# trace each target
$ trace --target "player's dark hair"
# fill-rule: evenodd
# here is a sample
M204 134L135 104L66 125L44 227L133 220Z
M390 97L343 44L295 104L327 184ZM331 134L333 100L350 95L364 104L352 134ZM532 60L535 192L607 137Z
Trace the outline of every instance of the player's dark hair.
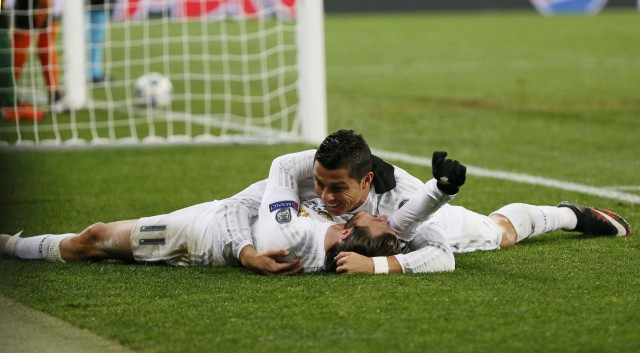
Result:
M400 253L401 249L401 245L399 240L395 234L386 232L376 236L372 236L369 227L353 226L351 235L344 242L338 242L329 248L326 253L325 262L325 270L329 272L336 272L337 264L334 258L342 251L355 252L364 256L372 257L379 256L391 256Z
M342 168L347 169L349 177L360 181L367 173L372 171L372 160L370 148L364 139L361 134L357 134L352 130L338 130L325 138L318 148L315 155L315 160L328 170L334 170Z

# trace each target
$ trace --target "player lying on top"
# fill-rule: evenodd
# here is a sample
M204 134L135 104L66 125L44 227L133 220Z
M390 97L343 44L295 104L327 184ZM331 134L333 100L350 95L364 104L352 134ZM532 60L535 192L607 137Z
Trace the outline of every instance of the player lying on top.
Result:
M434 155L432 166L435 179L440 182L438 191L445 194L427 201L432 204L421 205L422 209L434 212L429 220L421 223L411 232L404 232L413 219L403 219L397 211L410 205L407 201L425 187L423 183L405 171L373 157L367 144L363 137L350 130L340 130L328 136L317 149L294 153L278 158L280 177L297 186L297 192L303 204L329 216L336 222L345 222L356 213L363 211L376 215L391 215L390 224L402 240L408 241L407 253L388 257L386 263L380 259L372 259L345 252L338 257L338 273L375 272L374 262L389 267L389 272L428 272L433 249L425 239L411 237L417 234L428 235L429 239L444 237L454 253L496 249L510 246L529 238L560 229L598 236L624 236L633 234L631 228L625 220L613 212L564 202L556 206L537 206L520 203L509 204L487 216L479 214L461 207L447 204L446 194L455 195L465 178L448 177L441 179L443 170L448 168L446 154ZM240 231L233 239L233 250L244 266L261 273L278 273L281 264L256 253L252 247L250 233ZM239 209L237 222L247 224L256 216L265 185L264 181L253 185L231 198L237 202L234 206ZM286 272L290 272L295 264L291 263L289 267L284 267Z
M43 259L66 262L111 259L142 262L159 262L181 266L229 266L237 264L231 250L233 234L238 231L237 212L229 198L192 206L168 214L132 220L94 224L78 234L43 235L27 238L2 234L0 238L0 252L26 259ZM281 164L277 158L272 165L259 211L258 221L247 229L251 233L254 247L268 256L283 256L300 265L309 273L326 269L335 270L335 255L344 251L357 252L365 256L390 256L400 252L400 242L384 216L375 217L365 212L360 212L345 223L336 223L326 214L306 203L301 203L298 197L296 183L282 177ZM412 224L420 221L433 212L432 208L452 198L438 189L436 180L432 179L424 185L424 192L416 194L405 208L399 211L397 217L404 220L407 226L402 230L413 231ZM437 234L432 237L425 235L407 237L423 239L425 249L431 250L429 271L454 270L453 255L444 238ZM442 158L442 162L451 167L441 177L464 181L466 169L456 161ZM284 252L269 252L275 248L284 248Z

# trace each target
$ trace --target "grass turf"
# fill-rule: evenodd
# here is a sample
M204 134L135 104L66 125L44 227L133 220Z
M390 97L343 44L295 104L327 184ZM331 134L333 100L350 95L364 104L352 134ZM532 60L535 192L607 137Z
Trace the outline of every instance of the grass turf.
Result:
M436 350L453 352L496 351L631 352L640 350L635 327L639 324L638 238L584 238L560 231L500 251L458 255L456 272L424 275L342 277L320 274L283 278L260 277L240 269L178 268L113 263L61 264L0 259L0 293L143 352L197 352L202 351L265 352L285 350L371 352ZM374 148L427 156L435 149L443 149L470 165L537 175L599 187L623 187L638 195L637 172L640 168L637 139L640 89L640 49L631 43L640 26L635 12L607 11L596 17L543 18L533 13L423 14L384 16L338 16L327 18L326 27L330 129L353 128L363 133ZM203 201L225 197L267 174L269 160L278 155L310 147L301 145L270 146L208 146L58 151L0 151L0 231L13 232L25 228L25 234L77 231L92 223L163 213ZM611 208L623 214L633 225L640 224L639 205L562 190L471 176L455 203L484 214L513 201L552 205L564 199ZM400 165L423 179L431 174L427 167Z

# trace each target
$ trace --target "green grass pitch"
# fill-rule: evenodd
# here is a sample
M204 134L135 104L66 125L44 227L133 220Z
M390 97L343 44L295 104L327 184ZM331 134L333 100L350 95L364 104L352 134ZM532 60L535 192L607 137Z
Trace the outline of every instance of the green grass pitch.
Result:
M615 352L640 352L640 283L639 238L585 238L559 231L499 251L458 255L455 273L387 276L343 276L316 274L291 277L260 277L242 269L178 268L114 263L58 264L0 259L0 293L141 352ZM640 142L640 77L639 14L634 11L605 11L597 16L542 17L533 12L338 16L325 19L329 129L351 128L363 133L374 148L428 157L437 148L472 166L527 174L640 195ZM91 149L64 151L0 150L0 232L25 231L25 235L77 231L97 221L113 221L163 213L200 202L226 197L267 175L269 159L313 145L236 146ZM567 200L614 209L630 220L637 234L640 221L640 204L559 189L471 175L455 203L485 214L513 201L552 205ZM422 179L430 177L430 168L399 164Z

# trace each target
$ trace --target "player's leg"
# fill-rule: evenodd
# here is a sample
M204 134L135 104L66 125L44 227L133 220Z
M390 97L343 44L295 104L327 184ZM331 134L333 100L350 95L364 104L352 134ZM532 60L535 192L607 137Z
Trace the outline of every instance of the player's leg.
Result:
M44 259L54 261L61 259L57 250L49 251L52 249L57 249L60 242L65 238L75 236L75 233L59 234L47 234L26 238L20 238L22 231L12 236L5 234L0 234L0 254L9 256L13 256L24 259Z
M104 1L95 1L91 1L91 8L89 12L89 21L90 25L89 40L89 69L90 79L94 82L101 82L105 80L105 75L102 66L104 47L104 43L106 35L107 20L108 14Z
M59 249L61 257L64 261L80 261L95 260L114 259L126 261L134 261L131 246L131 234L138 220L127 220L108 223L97 223L90 226L74 237L65 238L60 244Z
M559 208L570 209L575 215L577 219L577 225L572 229L587 235L604 236L629 236L633 234L631 227L627 221L613 211L609 210L585 206L565 201L556 206Z
M25 0L21 1L16 1L14 13L14 27L12 46L13 44L13 69L15 82L18 82L21 76L22 71L27 60L31 37L31 30L37 27L36 23L36 16L34 9L38 7L37 0Z
M502 247L512 246L519 242L529 238L560 229L571 230L575 228L577 221L575 214L570 210L566 208L560 208L553 206L537 206L521 203L514 203L505 206L494 212L489 216L501 229L503 236Z
M498 214L493 214L488 217L496 224L500 230L501 235L500 246L501 248L513 246L518 242L518 238L517 233L513 225L508 218Z
M15 83L19 81L25 64L27 60L29 47L31 38L30 31L22 29L16 28L13 34L13 39L12 43L13 47L13 67L14 77Z
M45 111L32 107L29 103L16 100L16 95L14 81L20 75L23 65L26 60L30 37L27 30L26 36L22 37L17 33L17 29L15 34L19 37L17 47L26 45L26 48L18 49L18 53L12 46L8 27L2 26L0 29L0 107L1 111L0 114L5 120L16 121L22 119L33 121L43 119L45 115ZM14 67L12 50L16 54L21 62ZM0 14L0 22L8 20L4 14Z
M9 27L10 17L3 11L0 15L0 116L7 120L16 121L21 119L34 120L41 120L44 116L44 111L38 109L34 109L30 104L17 101L14 83L12 55L12 48L10 34L10 25Z
M38 36L37 49L38 57L40 61L43 75L49 95L50 102L56 102L62 98L59 86L59 74L57 50L55 46L58 26L58 21L53 21L50 25L41 31Z
M41 259L61 262L110 259L133 260L130 241L131 233L137 221L133 220L108 223L97 223L87 228L79 234L72 233L58 234L47 234L24 238L20 238L20 233L13 236L0 233L0 254L15 256L22 259Z
M624 236L633 234L631 228L623 218L611 211L564 202L556 206L537 206L520 203L516 203L505 206L491 214L490 218L500 227L503 234L503 242L500 246L511 246L523 240L546 233L557 230L577 231L586 234L598 236Z

